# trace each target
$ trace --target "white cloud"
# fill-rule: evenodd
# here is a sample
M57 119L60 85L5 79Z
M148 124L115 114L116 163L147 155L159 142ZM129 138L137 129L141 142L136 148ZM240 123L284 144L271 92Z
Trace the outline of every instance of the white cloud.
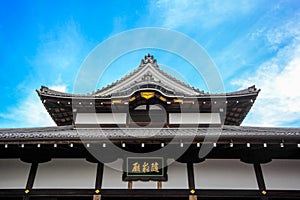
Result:
M222 22L231 19L238 14L250 12L255 5L255 2L249 0L239 1L233 0L227 1L209 0L205 1L173 0L159 0L152 5L151 10L158 9L161 14L160 19L163 19L162 23L164 27L171 28L177 28L186 25L190 26L192 23L194 28L198 24L199 25L207 28L217 26Z
M74 64L77 64L78 58L82 53L83 48L86 46L86 42L80 31L79 25L78 25L71 19L69 22L61 26L56 27L53 31L49 31L41 36L40 44L37 50L38 50L36 57L34 61L36 65L46 67L57 69L58 68L62 70L67 68L74 67Z
M10 107L6 109L5 113L0 113L1 122L0 127L26 127L49 126L54 126L55 124L41 102L38 96L34 91L34 88L38 85L53 85L51 88L55 90L65 92L67 87L72 90L72 84L81 63L86 55L88 54L90 43L80 31L80 27L71 19L66 23L55 27L50 31L43 33L40 37L40 42L37 46L36 54L31 58L27 58L28 63L32 66L32 72L26 77L16 86L21 92L23 98L17 100L17 104L13 107Z
M14 107L9 109L8 113L0 113L0 117L6 120L7 120L11 121L14 127L10 127L8 128L23 127L32 127L51 126L55 126L55 124L48 113L47 112L41 101L36 93L32 93L18 104ZM58 91L65 92L67 88L66 85L55 85L50 87L50 88ZM11 125L9 124L4 124L0 126L3 127L7 127Z
M90 41L86 39L85 35L81 33L80 27L75 21L71 19L65 23L58 25L45 33L41 34L39 44L37 45L36 54L32 58L28 58L28 62L33 68L34 72L33 72L41 82L37 84L66 84L71 85L76 77L79 68L84 59L88 54L92 45ZM31 82L36 82L36 79Z
M291 20L280 27L273 29L266 30L266 36L273 49L277 49L277 55L264 62L249 78L243 78L233 81L234 84L244 88L255 83L258 88L262 88L258 98L243 125L268 126L286 126L300 120L300 81L299 77L300 73L300 21L296 19ZM300 126L297 123L293 125Z

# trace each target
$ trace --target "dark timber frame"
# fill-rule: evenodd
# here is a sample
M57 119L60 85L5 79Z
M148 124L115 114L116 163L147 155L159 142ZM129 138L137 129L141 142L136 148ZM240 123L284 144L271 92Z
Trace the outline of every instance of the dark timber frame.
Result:
M262 195L260 190L215 190L207 189L203 190L199 189L196 189L194 195L201 199L202 198L208 199L221 198L227 199L234 198L254 198L254 199L267 197L271 199L300 199L300 190L269 190L267 195ZM126 189L101 189L101 196L105 198L126 197L149 197L153 198L158 197L172 198L176 197L187 198L190 194L190 189ZM91 197L91 199L96 192L92 189L32 189L30 194L26 195L26 199L33 197ZM24 194L24 189L2 189L0 192L0 199L4 198L3 199L11 197L18 198L23 198Z
M26 188L22 189L0 189L0 199L5 199L10 197L27 200L32 197L42 199L45 197L51 197L60 199L70 197L81 197L89 199L97 197L101 197L101 199L112 199L120 197L153 198L151 197L180 198L187 198L192 195L195 196L199 199L226 199L239 198L262 199L300 199L300 190L267 190L265 186L263 175L260 164L253 160L253 166L256 176L258 188L257 190L239 190L233 189L223 190L197 189L195 188L194 165L192 162L187 162L186 165L188 181L188 189L111 189L102 189L103 173L103 163L97 163L97 172L94 189L34 189L32 188L38 167L38 159L37 162L32 162ZM57 146L56 154L50 155L52 151L48 151L50 158L90 158L89 152L84 152L80 145L77 144L75 148L61 144ZM217 144L217 147L214 148L208 156L207 159L212 158L225 158L230 159L235 158L239 158L243 155L235 154L238 152L242 152L243 150L242 146L236 144L232 147L229 147L228 144ZM299 159L300 153L299 155L300 148L298 148L296 144L290 145L286 144L284 148L279 145L274 146L268 145L274 158L287 159ZM18 158L18 155L22 154L23 147L18 146L14 146L20 149L18 151L11 146L7 149L1 148L1 152L0 155L3 159L4 154L11 158ZM36 145L26 145L28 151L31 149L34 156L39 157L33 153L38 151ZM250 148L243 144L244 150L257 150L257 146L252 144ZM192 157L188 157L181 160L190 160ZM190 153L185 154L188 156L193 155ZM18 152L15 156L12 152ZM196 150L192 148L189 150L193 151ZM90 161L95 162L91 159L86 159ZM196 148L196 144L191 146ZM52 144L50 148L54 148ZM60 150L63 150L60 154ZM44 162L42 159L40 162Z

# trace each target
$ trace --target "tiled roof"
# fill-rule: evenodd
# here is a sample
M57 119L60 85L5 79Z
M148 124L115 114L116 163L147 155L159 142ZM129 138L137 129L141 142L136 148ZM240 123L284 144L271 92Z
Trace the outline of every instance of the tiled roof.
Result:
M0 129L0 139L2 143L10 141L41 141L48 142L46 141L71 140L77 140L81 138L86 139L97 139L101 140L106 138L119 140L126 139L157 140L161 140L176 137L182 138L191 137L197 137L202 138L207 135L215 136L218 135L222 139L239 140L244 138L245 140L260 139L264 140L279 139L283 141L292 139L295 142L300 142L300 128L277 128L255 127L229 126L224 126L221 128L200 128L196 129L190 128L164 128L160 129L152 128L145 129L133 128L99 128L89 129L85 128L77 129L71 126L62 126L60 127L28 128L4 129ZM126 134L130 131L130 135Z
M204 92L199 90L199 89L193 87L188 84L181 81L177 79L160 69L158 65L157 66L157 62L152 55L148 54L142 60L140 66L136 69L131 72L120 79L114 82L109 85L98 90L91 95L97 95L104 96L101 94L106 93L106 91L118 85L122 85L127 82L130 77L134 76L134 75L144 71L148 64L152 65L154 68L156 73L160 73L161 74L168 79L171 80L185 88L187 89L185 90L190 90L194 91L195 94L204 94ZM114 91L114 93L118 92L119 91Z

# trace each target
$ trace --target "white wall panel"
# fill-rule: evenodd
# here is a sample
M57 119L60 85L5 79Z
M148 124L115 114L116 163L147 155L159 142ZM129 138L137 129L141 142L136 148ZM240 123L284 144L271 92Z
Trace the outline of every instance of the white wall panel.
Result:
M33 188L74 188L72 189L81 188L95 188L96 173L97 169L97 164L88 162L84 159L54 159L49 162L40 164L39 165Z
M261 165L263 173L266 186L267 189L281 189L300 190L300 161L298 160L273 160L272 162L265 164Z
M188 187L187 169L186 164L183 164L178 162L174 162L169 166L168 167L168 181L166 182L162 182L162 185L163 189L187 189Z
M18 189L25 188L26 186L31 164L25 163L21 161L18 159L0 159L0 189Z
M135 181L133 183L133 189L156 189L157 187L157 182L149 181L150 182Z
M123 172L121 171L122 169L122 165L123 161L120 159L117 160L117 161L107 164L109 165L104 165L103 177L102 188L105 189L127 189L127 182L123 182L122 179Z
M169 123L172 124L220 124L221 122L219 113L169 113Z
M197 189L209 189L207 188L214 189L258 189L255 173L253 165L244 163L238 160L233 160L211 159L194 165L195 180L195 184Z
M115 124L126 124L126 120L127 114L125 113L77 113L76 117L76 121L75 124Z

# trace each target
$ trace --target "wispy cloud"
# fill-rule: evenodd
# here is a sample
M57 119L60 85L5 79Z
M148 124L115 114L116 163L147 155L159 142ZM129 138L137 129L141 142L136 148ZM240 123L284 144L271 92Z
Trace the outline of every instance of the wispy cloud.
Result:
M91 47L91 43L87 40L80 30L80 26L72 19L67 22L54 28L54 29L45 33L41 34L40 39L40 44L38 45L36 54L33 58L29 58L29 61L34 68L35 72L40 76L41 80L45 80L46 83L55 84L65 84L64 81L68 81L68 84L72 84L72 82L76 77L77 72L80 66L84 59L87 55ZM58 83L53 83L54 79L56 81L63 81Z
M250 12L254 8L255 2L249 0L239 1L238 2L234 0L227 1L209 0L205 1L173 0L159 0L153 4L151 10L155 10L152 8L154 7L159 10L161 14L160 18L164 27L171 28L178 28L183 26L187 26L195 28L195 26L201 26L207 28L215 27L224 21L230 20L231 19L239 14L242 14ZM193 24L193 26L190 25Z
M60 91L66 91L68 89L72 92L73 83L81 63L88 53L91 44L80 31L80 26L72 20L56 27L47 32L42 33L40 37L40 42L37 46L36 55L26 58L31 67L31 73L25 77L23 79L16 87L20 94L20 99L16 99L15 105L8 107L4 112L0 113L0 127L26 127L47 126L51 126L55 125L48 113L40 101L38 96L35 91L41 85L52 86L53 89Z
M47 112L39 98L37 94L36 93L32 93L32 94L23 99L19 104L14 107L10 108L7 113L0 113L0 118L2 118L6 120L6 121L10 121L9 123L1 124L0 123L0 127L4 128L25 127L31 127L50 126L54 126L55 124L48 113ZM55 86L50 86L50 88L58 91L65 92L67 91L67 86L65 85L53 85ZM13 126L10 124L14 124Z
M261 35L265 35L265 36L269 42L269 46L277 51L276 55L263 63L251 76L233 81L234 84L245 87L255 83L262 90L250 114L243 125L272 126L288 126L299 120L300 112L300 92L299 88L300 82L299 78L300 70L300 24L299 15L297 14L295 18L286 22L282 26L262 31Z

